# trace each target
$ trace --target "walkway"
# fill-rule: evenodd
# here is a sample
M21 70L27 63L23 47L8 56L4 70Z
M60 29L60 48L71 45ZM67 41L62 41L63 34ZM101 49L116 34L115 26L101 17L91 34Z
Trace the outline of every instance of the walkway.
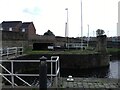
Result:
M67 81L67 78L61 78L63 77L59 78L59 85L58 87L54 87L54 86L47 89L50 90L48 89L52 90L51 89L55 90L53 89L62 90L62 89L69 90L69 89L72 90L70 89L75 90L73 89L77 90L75 89L82 90L119 90L120 88L120 81L119 83L118 79L103 78L73 78L73 81ZM33 87L23 86L14 87L14 88L8 86L4 86L2 90L39 90L39 89L38 87L34 87L33 85Z
M120 82L118 82L118 79L114 79L102 78L73 78L73 81L67 81L67 78L61 78L60 81L60 88L80 88L85 89L92 88L90 89L96 88L109 89L116 88L114 89L120 88Z

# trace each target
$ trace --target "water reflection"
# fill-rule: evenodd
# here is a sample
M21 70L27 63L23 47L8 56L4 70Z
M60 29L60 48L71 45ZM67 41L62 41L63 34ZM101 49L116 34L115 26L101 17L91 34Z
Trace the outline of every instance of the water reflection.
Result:
M120 60L114 60L110 62L109 73L109 78L120 78Z
M103 68L91 69L84 69L78 70L80 69L61 69L61 76L63 77L67 77L68 75L72 75L74 77L92 77L103 78L107 78L108 76L109 71L109 67L107 67Z
M61 73L60 71L62 77L67 77L68 75L72 75L74 77L90 77L105 78L120 78L120 73L119 72L120 68L119 64L120 66L120 61L119 60L115 60L110 62L110 66L102 68L90 69L86 69L82 70L74 69L75 70L71 69L73 70L67 69L61 69Z

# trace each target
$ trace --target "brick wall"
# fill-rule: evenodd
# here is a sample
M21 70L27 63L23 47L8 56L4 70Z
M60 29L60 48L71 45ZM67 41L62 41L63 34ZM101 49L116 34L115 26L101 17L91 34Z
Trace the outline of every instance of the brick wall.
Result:
M17 32L5 31L0 31L2 33L1 37L2 35L2 39L3 41L6 40L6 41L9 40L7 41L12 40L26 40L27 39L27 35L26 34L21 32Z
M33 24L34 23L31 23L28 28L28 38L30 38L36 36L36 30Z

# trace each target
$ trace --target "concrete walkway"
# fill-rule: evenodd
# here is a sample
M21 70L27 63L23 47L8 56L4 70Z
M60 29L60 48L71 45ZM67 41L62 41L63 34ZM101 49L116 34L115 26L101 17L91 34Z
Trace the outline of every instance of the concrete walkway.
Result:
M120 88L120 83L118 79L114 79L102 78L73 78L73 80L71 81L67 80L67 78L61 78L60 83L60 88L77 88L88 89L92 88L90 89L98 89L96 88L100 89L101 89L101 88L106 90L107 89L111 89L109 90L113 89L117 89Z
M58 87L56 87L55 88L54 83L52 87L47 88L47 90L65 90L63 89L67 90L71 89L69 90L75 90L73 89L78 90L120 90L120 78L118 81L118 79L102 78L72 78L71 82L70 80L66 80L69 78L59 78L58 81ZM5 86L1 89L4 90L39 90L39 88L37 87L35 87L33 86L34 87L22 86L12 88L11 86Z

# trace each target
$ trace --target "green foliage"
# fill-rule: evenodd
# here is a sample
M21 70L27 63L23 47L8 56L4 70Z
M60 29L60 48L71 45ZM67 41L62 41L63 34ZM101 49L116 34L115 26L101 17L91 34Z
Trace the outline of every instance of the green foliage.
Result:
M31 48L24 48L24 53L26 54L28 54L33 51L32 50Z
M58 51L46 51L40 50L32 51L28 54L92 54L96 53L93 49L89 50L85 49L87 50L81 50L83 51L79 50L72 50Z
M52 31L48 30L48 31L44 33L44 35L53 36L55 36Z
M96 35L99 36L103 35L105 33L104 30L100 29L99 28L96 32Z

